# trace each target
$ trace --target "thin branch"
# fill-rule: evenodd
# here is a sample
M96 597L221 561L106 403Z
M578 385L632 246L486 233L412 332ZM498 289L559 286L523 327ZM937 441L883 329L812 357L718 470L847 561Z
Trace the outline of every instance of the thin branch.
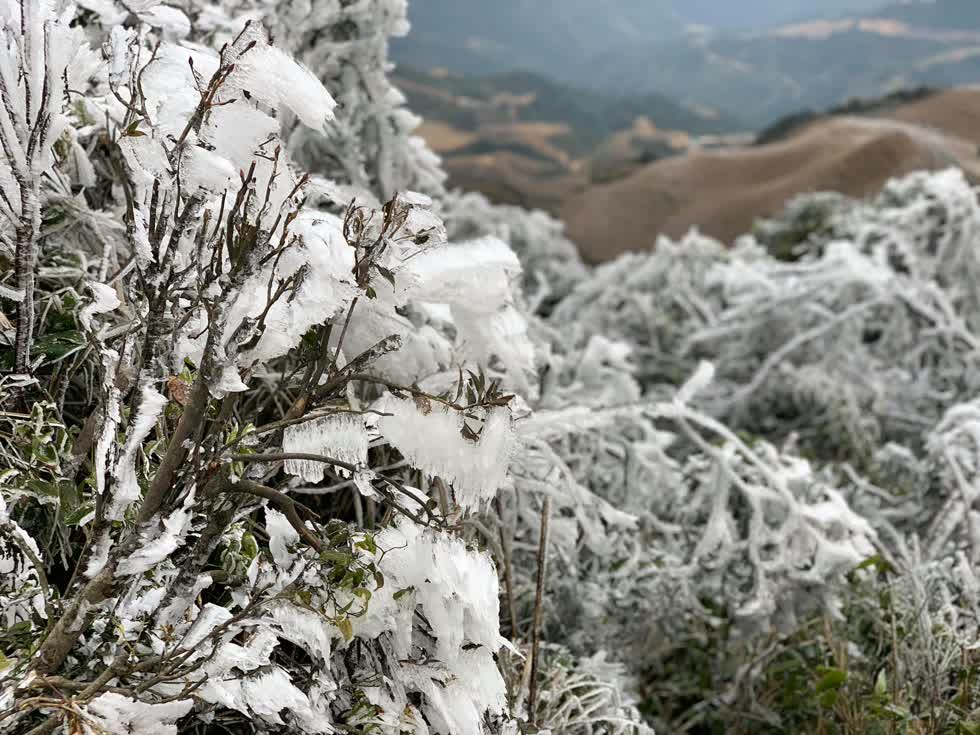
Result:
M263 453L261 454L235 454L230 456L231 460L237 462L258 462L301 461L311 461L324 463L352 472L356 472L358 468L353 464L322 455L307 453Z
M542 504L539 545L537 559L537 581L535 603L532 626L532 644L531 667L528 702L528 719L533 725L536 721L537 685L540 651L540 633L547 566L547 556L548 536L551 504L549 496L545 496Z
M322 550L322 543L306 526L299 515L295 501L288 496L276 490L247 479L240 479L233 484L229 483L222 489L226 492L236 492L246 494L265 499L282 511L293 528L306 543L317 551Z

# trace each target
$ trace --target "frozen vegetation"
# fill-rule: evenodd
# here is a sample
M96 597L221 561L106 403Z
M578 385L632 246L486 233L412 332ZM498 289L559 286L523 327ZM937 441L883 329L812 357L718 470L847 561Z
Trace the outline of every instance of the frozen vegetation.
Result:
M867 202L811 195L729 247L694 234L592 269L549 217L445 190L438 160L412 132L418 123L387 79L387 39L407 31L404 0L161 3L0 1L0 263L0 733L372 733L399 735L722 733L977 733L980 560L980 213L975 192L958 171L910 175Z

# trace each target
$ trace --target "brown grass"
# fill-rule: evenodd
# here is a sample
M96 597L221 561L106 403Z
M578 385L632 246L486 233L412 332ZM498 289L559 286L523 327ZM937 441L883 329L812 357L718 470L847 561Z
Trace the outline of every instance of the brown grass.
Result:
M447 123L436 120L427 120L420 125L415 134L421 136L436 153L443 155L467 146L477 140L477 136L469 132L460 130Z

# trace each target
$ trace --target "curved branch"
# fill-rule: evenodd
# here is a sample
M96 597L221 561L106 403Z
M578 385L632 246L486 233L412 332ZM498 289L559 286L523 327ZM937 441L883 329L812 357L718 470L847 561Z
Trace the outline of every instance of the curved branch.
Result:
M322 543L306 526L299 515L295 501L286 495L276 490L247 479L240 479L233 484L229 483L223 490L227 492L235 492L246 494L265 499L277 507L286 517L292 527L306 543L317 551L322 550Z
M294 460L319 462L337 467L350 472L356 472L359 468L353 464L322 455L307 453L260 453L258 454L236 454L230 455L231 460L237 462L273 462Z

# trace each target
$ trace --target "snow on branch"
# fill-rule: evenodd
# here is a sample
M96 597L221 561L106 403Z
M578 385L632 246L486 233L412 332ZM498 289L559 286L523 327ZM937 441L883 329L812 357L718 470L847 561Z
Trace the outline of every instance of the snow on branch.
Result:
M452 484L461 509L475 508L492 497L505 481L512 456L517 449L509 409L495 408L482 411L483 416L474 421L457 410L425 398L414 399L398 398L389 394L376 407L385 414L379 419L379 428L382 434L411 464L432 477L438 477Z

